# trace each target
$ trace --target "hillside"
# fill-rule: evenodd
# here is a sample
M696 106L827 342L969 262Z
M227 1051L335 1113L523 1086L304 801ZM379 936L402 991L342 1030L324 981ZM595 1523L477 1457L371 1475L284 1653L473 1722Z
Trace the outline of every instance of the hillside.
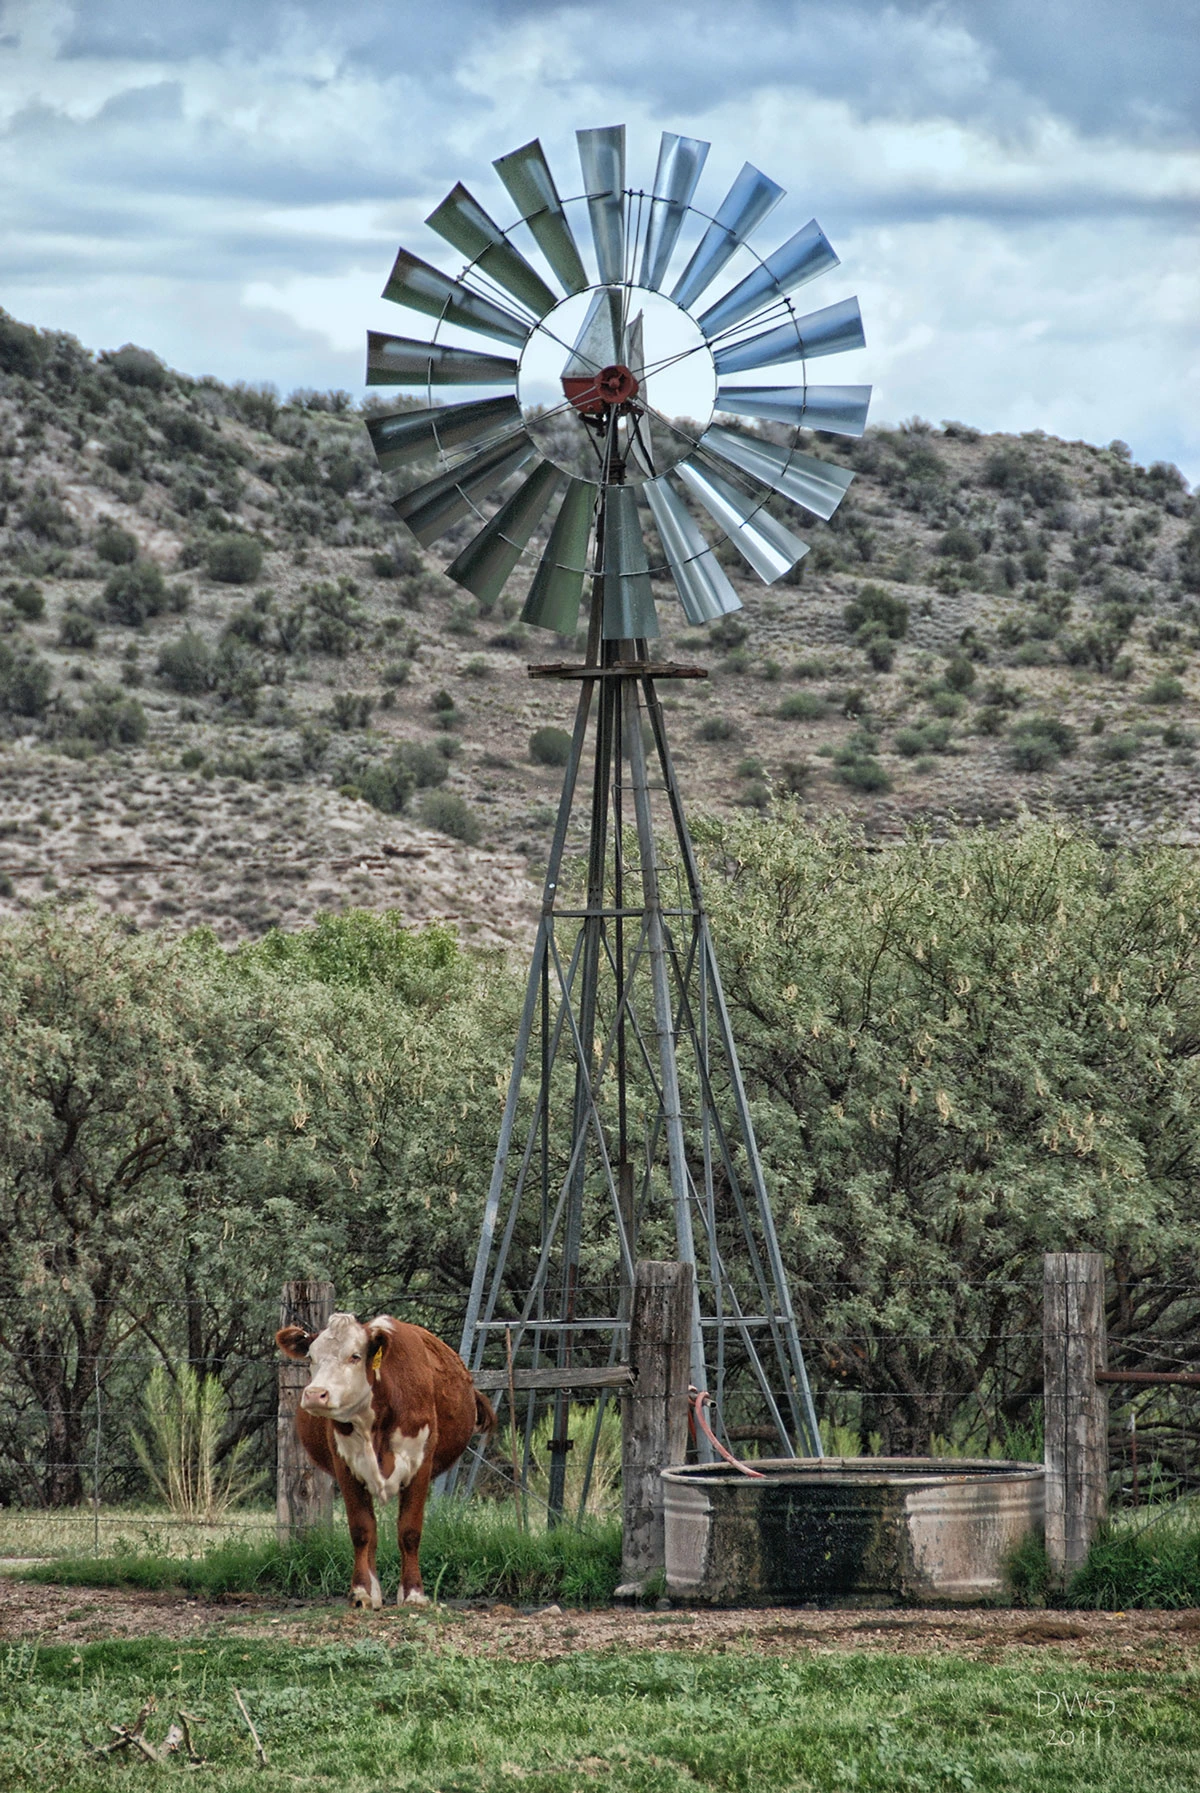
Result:
M133 346L94 358L73 339L0 317L0 909L22 909L50 892L94 898L139 923L210 924L227 940L345 904L397 905L415 920L445 917L479 943L522 942L531 926L560 773L530 760L532 731L570 723L571 692L528 679L527 662L565 657L570 645L514 624L519 596L484 617L396 525L360 419L345 394L296 394L284 405L269 391L187 379ZM712 680L665 692L686 799L692 808L767 807L789 796L815 811L844 810L884 837L916 818L995 821L1026 808L1072 813L1110 839L1200 839L1200 680L1200 512L1173 466L1136 467L1126 449L912 422L853 441L816 437L811 450L853 468L858 476L834 522L801 530L813 547L794 584L767 589L729 558L746 610L702 635L687 630L670 586L659 592L664 652L712 666Z

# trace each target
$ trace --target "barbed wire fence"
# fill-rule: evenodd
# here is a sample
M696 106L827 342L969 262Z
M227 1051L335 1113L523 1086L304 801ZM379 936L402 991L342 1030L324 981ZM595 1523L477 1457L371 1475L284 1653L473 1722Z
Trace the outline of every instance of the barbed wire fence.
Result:
M185 1367L217 1378L230 1401L230 1416L219 1454L226 1455L239 1438L249 1439L263 1504L274 1495L278 1360L273 1346L280 1298L263 1295L250 1305L261 1321L262 1351L190 1354L153 1344L142 1329L132 1328L115 1348L89 1356L76 1349L39 1351L42 1363L71 1364L73 1389L88 1388L73 1431L79 1443L74 1455L50 1452L50 1437L63 1418L60 1409L35 1397L27 1380L14 1375L12 1351L0 1346L0 1501L7 1507L46 1511L46 1463L74 1478L79 1492L72 1510L91 1516L91 1546L98 1554L111 1519L150 1536L158 1528L179 1528L184 1522L177 1513L150 1510L156 1498L133 1444L134 1431L145 1432L144 1392L156 1367L175 1380ZM993 1385L985 1396L959 1382L908 1389L905 1398L932 1413L954 1409L956 1438L936 1438L940 1453L979 1454L966 1441L995 1410L997 1378L1040 1380L1043 1333L1033 1314L1039 1292L1029 1284L1030 1324L991 1330L967 1327L949 1330L800 1332L832 1444L855 1440L863 1453L871 1444L864 1421L872 1402L898 1399L895 1381L874 1383L868 1372L876 1354L901 1347L932 1354L952 1350L958 1363L988 1358ZM1200 1493L1200 1385L1110 1386L1108 1439L1110 1504L1116 1512ZM1110 1366L1133 1371L1186 1376L1200 1373L1197 1332L1122 1331L1119 1322L1109 1329ZM405 1313L433 1324L442 1310L449 1335L458 1309L451 1298L436 1302L394 1293L360 1305L364 1311ZM486 1451L484 1489L499 1497L518 1493L504 1447L488 1448L475 1441L472 1452ZM1200 1309L1200 1289L1192 1282L1141 1284L1138 1293L1170 1313L1173 1300ZM7 1334L45 1318L45 1300L3 1295ZM1037 1448L1038 1393L1029 1386L1028 1421L1010 1429L1028 1453ZM273 1534L276 1520L256 1506L235 1521L238 1532ZM231 1515L187 1521L201 1533L231 1528ZM180 1295L157 1304L155 1319L195 1304ZM755 1427L732 1425L728 1435L753 1451ZM571 1404L594 1412L608 1397L582 1394ZM852 1379L832 1373L830 1364L854 1364ZM992 1280L960 1287L992 1288ZM847 1281L846 1298L859 1292ZM524 1490L537 1506L539 1494Z

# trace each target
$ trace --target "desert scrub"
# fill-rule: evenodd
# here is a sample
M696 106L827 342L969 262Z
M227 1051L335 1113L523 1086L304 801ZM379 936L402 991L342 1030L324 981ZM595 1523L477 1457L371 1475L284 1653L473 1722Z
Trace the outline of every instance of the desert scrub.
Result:
M807 691L798 691L787 696L777 706L776 713L781 719L788 720L813 721L822 719L828 715L830 706L826 698Z
M566 730L552 726L543 726L534 731L529 740L529 757L535 764L556 768L565 767L570 756L572 737Z
M214 536L205 549L205 565L209 578L217 582L240 585L251 584L260 576L263 564L263 552L261 544L252 536L236 533Z
M420 817L425 826L446 834L468 845L476 845L483 834L478 816L458 793L442 790L432 790L421 800Z

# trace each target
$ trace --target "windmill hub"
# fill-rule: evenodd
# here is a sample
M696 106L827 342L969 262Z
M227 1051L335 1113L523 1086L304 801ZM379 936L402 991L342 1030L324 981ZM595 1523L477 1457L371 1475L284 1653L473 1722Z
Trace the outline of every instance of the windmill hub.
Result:
M627 366L620 364L613 364L605 367L593 377L563 377L564 394L575 409L586 415L603 414L613 407L628 406L637 396L640 389L639 381Z

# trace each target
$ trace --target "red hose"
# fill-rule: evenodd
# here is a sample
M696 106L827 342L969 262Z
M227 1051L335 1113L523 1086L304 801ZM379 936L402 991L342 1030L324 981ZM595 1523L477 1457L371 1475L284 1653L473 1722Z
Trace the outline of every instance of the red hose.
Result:
M689 1394L691 1407L697 1424L723 1459L748 1477L755 1479L766 1479L764 1473L753 1468L732 1454L715 1435L704 1414L704 1406L711 1403L711 1397L706 1390L698 1390L693 1386L689 1386Z

